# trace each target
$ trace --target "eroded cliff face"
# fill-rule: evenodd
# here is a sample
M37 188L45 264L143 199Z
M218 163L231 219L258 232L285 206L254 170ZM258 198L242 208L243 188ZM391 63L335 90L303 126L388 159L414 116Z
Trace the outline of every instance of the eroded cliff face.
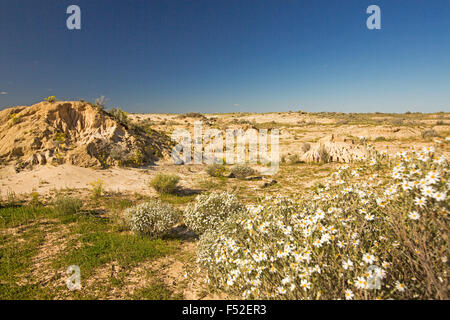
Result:
M22 106L10 108L0 111L0 159L4 162L15 162L18 170L35 165L48 163L57 164L67 163L86 167L90 166L131 165L137 166L152 162L166 153L169 141L163 138L153 131L151 137L138 129L131 129L125 124L121 123L109 114L87 103L77 101L53 102L42 102L28 107Z

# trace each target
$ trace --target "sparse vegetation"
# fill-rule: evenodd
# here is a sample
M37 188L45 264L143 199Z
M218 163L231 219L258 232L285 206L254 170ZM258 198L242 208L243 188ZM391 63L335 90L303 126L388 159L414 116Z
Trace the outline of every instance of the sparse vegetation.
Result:
M226 171L226 167L224 165L218 164L212 164L207 166L206 172L209 173L207 174L213 177L223 177Z
M101 197L104 191L103 188L103 184L104 184L103 180L99 179L98 179L95 181L90 183L91 187L91 191L92 197L93 199L97 199Z
M155 189L158 193L163 193L169 194L173 193L177 190L179 181L180 180L179 176L178 176L174 174L169 174L159 173L150 181L149 185Z
M252 168L250 167L245 165L239 164L240 165L236 165L231 168L231 175L236 178L240 179L244 179L255 174L257 172Z
M55 199L53 203L53 206L56 212L60 214L72 215L80 212L81 209L83 204L81 199L76 198L66 195L58 195Z
M20 116L18 113L11 113L9 117L10 125L14 125L20 122L21 117Z
M108 113L110 114L119 122L123 124L127 125L129 124L128 113L119 108L114 108Z
M432 138L441 136L434 130L434 129L431 129L423 131L421 135L423 136L421 137L425 139L428 138Z
M45 97L45 101L49 103L54 103L56 100L55 96L50 96L46 98Z

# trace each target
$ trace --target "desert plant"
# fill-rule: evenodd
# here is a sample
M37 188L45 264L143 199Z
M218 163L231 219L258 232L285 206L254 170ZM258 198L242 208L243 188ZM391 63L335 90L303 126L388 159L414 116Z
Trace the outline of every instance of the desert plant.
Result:
M21 118L19 114L17 113L13 113L9 115L10 125L11 126L16 124L19 123Z
M180 215L176 209L169 205L158 200L152 200L145 203L126 209L125 216L130 226L131 230L138 234L153 237L161 236L168 232L178 221Z
M434 148L428 147L422 150L400 153L392 159L375 153L375 157L352 167L345 164L324 181L323 186L297 200L280 197L262 199L259 204L238 212L201 236L198 248L198 261L208 276L207 280L215 287L246 298L283 299L448 299L448 214L449 168L446 158L435 154Z
M235 195L226 192L220 193L214 192L208 195L200 195L196 197L196 202L188 205L184 212L184 221L189 228L199 235L210 229L214 229L228 217L241 211L245 211L245 207L238 199Z
M104 182L100 179L98 179L95 181L90 183L91 187L92 198L94 199L98 199L102 195L103 191L103 186Z
M105 108L106 104L109 99L105 98L105 96L100 96L99 98L95 99L95 106L100 109L103 110Z
M50 96L46 98L45 97L45 101L49 102L47 103L52 103L56 101L56 100L55 96Z
M223 177L226 171L226 167L224 165L218 164L211 164L210 166L209 164L206 170L207 174L213 177Z
M123 124L128 124L129 122L128 116L127 112L126 112L119 108L112 108L110 112L109 113L119 122Z
M433 129L428 129L430 130L426 130L421 133L422 137L422 138L426 139L427 138L439 137L440 135Z
M305 153L307 152L311 149L311 145L308 143L303 143L302 147L301 148L302 152Z
M124 150L121 147L115 146L111 149L110 153L110 157L114 160L119 161L123 161L126 155Z
M42 204L40 200L39 201L40 194L38 192L34 191L30 194L31 200L30 198L29 205L30 205L34 207L38 206Z
M158 193L174 193L177 189L180 178L176 175L174 174L170 174L158 173L149 183L149 185L155 189Z
M319 149L318 148L318 152L321 164L322 163L328 163L330 159L330 157L329 153L324 145L321 145Z
M69 214L67 215L79 213L83 205L82 200L66 195L58 195L53 202L53 206L56 212L60 214Z
M13 189L8 188L6 192L6 205L9 206L15 206L19 204L19 200L16 194Z
M404 121L404 119L400 118L393 118L395 119L391 119L390 122L391 125L398 126L403 125Z
M237 165L231 168L231 175L239 179L245 179L246 177L254 175L256 172L254 169L248 166L240 164Z

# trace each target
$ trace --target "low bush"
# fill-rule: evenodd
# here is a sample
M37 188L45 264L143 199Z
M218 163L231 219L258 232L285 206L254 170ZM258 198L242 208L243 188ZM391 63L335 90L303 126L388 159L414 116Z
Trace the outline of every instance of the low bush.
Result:
M426 130L421 133L422 137L422 138L426 139L427 138L439 137L440 135L433 129L428 129L430 130Z
M103 182L101 179L97 179L96 181L90 183L91 187L92 198L94 199L98 199L102 194L104 190L103 189Z
M231 168L231 174L235 177L239 179L245 179L246 177L254 175L256 172L254 169L248 166L244 165L237 165Z
M245 210L245 206L240 202L234 194L224 192L222 193L215 193L215 192L208 195L200 195L196 197L196 202L188 205L184 212L184 222L189 228L199 235L202 234L209 229L214 229L228 217L241 211Z
M177 189L180 178L177 175L173 174L169 174L159 173L150 181L149 185L155 189L158 193L174 193Z
M218 164L212 164L207 167L206 171L208 174L209 175L213 177L223 177L226 171L226 167L224 165Z
M56 197L56 198L53 202L53 206L56 212L60 214L74 214L79 213L83 205L82 201L80 199L69 196L65 196L61 195Z
M45 97L45 101L50 103L54 103L56 100L55 96L50 96L46 98Z
M138 234L153 237L161 236L165 234L177 223L180 216L179 212L171 206L158 200L151 200L151 201L126 209L125 214L126 220L127 220L132 231L136 232Z

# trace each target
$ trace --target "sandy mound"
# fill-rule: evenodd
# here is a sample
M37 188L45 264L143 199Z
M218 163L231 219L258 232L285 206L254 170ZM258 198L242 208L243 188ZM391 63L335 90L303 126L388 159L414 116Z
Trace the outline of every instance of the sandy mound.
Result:
M299 160L307 163L320 162L341 162L348 163L353 161L362 159L367 157L368 151L363 145L357 144L351 139L341 137L337 137L333 134L322 139L317 143L312 145L304 154L299 157Z
M42 102L29 107L18 107L10 108L0 111L0 160L4 162L16 161L16 171L38 164L58 164L67 163L79 166L90 167L105 167L113 165L138 166L153 162L158 157L168 153L169 138L154 131L147 133L143 130L135 126L131 127L118 121L108 113L87 103L78 102L58 102L52 103Z

